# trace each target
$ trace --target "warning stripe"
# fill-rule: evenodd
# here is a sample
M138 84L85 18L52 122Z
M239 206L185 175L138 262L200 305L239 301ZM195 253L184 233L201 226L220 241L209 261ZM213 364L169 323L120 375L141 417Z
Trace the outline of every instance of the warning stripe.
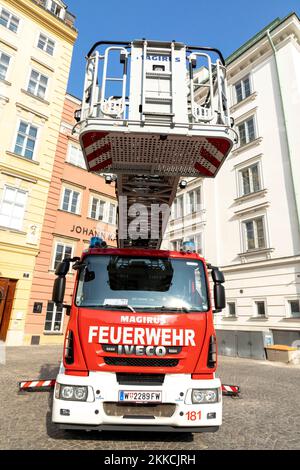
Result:
M84 148L84 149L86 156L90 156L96 152L102 147L105 145L110 143L109 137L108 139L106 136L107 135L102 133L100 134L99 134L98 138L92 142L89 142L89 145L85 147Z
M221 162L210 153L209 152L206 148L203 147L200 152L200 155L208 161L217 168L219 167Z
M47 380L32 381L28 381L20 382L19 384L19 388L20 390L36 388L38 389L39 388L54 387L54 386L56 382L57 381L55 379Z
M207 138L206 140L212 145L224 156L226 155L230 147L230 142L224 139L212 138Z
M220 162L222 161L224 157L224 153L220 151L219 150L219 149L210 142L209 139L204 139L204 143L202 148L204 148L215 158Z
M28 382L23 382L19 385L23 388L28 388L32 382L30 381Z
M106 143L106 144L94 151L93 153L87 154L87 158L88 162L91 162L97 158L106 153L111 151L111 143Z
M210 177L214 176L214 172L212 172L208 169L206 168L198 162L196 162L194 166L195 169L202 175L204 175Z
M205 140L206 144L201 147L199 154L201 158L200 162L195 163L194 167L202 176L213 177L220 166L229 148L230 144L223 139L210 138L206 138Z
M222 392L232 394L239 394L240 392L240 388L239 386L229 385L223 385L222 383L221 388L222 386Z
M112 159L110 158L108 159L107 159L94 165L93 166L91 162L90 165L90 170L97 171L99 171L111 165L112 163Z
M48 380L44 382L44 386L46 387L47 386L54 386L55 384L55 379L51 380Z
M92 146L96 142L106 137L109 133L110 132L88 132L82 136L82 142L85 149L87 152L88 147Z
M238 388L237 387L222 385L224 386L222 386L224 390L229 391L238 391Z

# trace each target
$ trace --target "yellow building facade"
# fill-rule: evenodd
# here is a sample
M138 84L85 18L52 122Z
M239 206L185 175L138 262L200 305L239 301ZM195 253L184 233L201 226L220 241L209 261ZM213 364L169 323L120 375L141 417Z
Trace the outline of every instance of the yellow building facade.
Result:
M26 344L24 337L24 328L30 296L34 268L39 249L40 236L45 214L46 204L52 172L69 74L74 43L77 36L73 15L69 13L65 4L59 0L0 0L0 340L5 341L7 345L17 345Z

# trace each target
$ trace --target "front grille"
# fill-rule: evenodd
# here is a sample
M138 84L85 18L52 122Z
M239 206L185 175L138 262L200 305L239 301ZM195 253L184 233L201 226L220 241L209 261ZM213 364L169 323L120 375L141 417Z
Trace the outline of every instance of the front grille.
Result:
M154 385L152 386L161 385L164 383L165 374L131 374L117 373L116 376L118 384L123 385Z
M103 404L103 408L106 415L111 416L122 416L125 418L139 418L143 419L161 417L169 417L173 416L176 408L176 404L167 404L163 403L159 404L122 404L111 402L107 402Z
M177 367L179 360L177 359L158 359L138 358L132 357L128 358L124 357L114 357L104 356L104 360L107 365L118 366L146 367Z

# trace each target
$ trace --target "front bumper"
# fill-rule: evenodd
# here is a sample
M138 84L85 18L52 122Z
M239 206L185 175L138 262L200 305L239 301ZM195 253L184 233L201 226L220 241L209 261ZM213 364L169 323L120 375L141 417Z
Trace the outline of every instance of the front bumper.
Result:
M58 425L60 429L67 430L73 430L96 431L114 431L147 432L159 432L186 433L215 432L219 430L219 426L196 426L184 427L161 425L130 425L126 424L118 425L112 425L104 424L96 426L84 425L72 424L68 424L64 423Z
M52 416L52 421L65 429L104 430L152 431L183 432L215 432L222 423L222 403L221 384L219 379L203 380L192 380L190 374L167 374L162 385L119 385L115 373L99 372L91 372L88 377L70 376L60 372L57 378L57 384L89 386L88 401L81 402L58 399L54 394ZM144 404L118 403L119 391L162 391L162 404ZM191 389L205 389L207 388L219 388L219 402L210 404L191 404Z

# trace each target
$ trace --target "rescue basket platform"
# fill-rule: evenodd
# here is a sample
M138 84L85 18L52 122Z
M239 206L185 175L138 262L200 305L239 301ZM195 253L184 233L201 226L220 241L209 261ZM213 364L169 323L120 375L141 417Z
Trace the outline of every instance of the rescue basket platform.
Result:
M101 41L95 44L88 54L82 108L77 115L80 141L89 171L122 174L144 174L171 176L202 177L214 177L231 149L236 138L229 112L226 84L226 71L223 57L217 49L189 46L175 41L167 42L137 40L130 42L121 42Z

